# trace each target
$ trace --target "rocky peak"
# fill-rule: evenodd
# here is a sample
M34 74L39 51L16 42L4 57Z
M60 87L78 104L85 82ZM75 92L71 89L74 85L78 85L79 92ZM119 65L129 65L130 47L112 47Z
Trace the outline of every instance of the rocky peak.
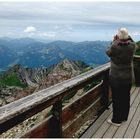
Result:
M0 95L1 103L4 99L5 103L9 103L11 100L8 99L12 99L12 101L23 97L33 93L42 89L44 89L53 85L56 84L80 74L81 73L87 68L88 68L92 69L89 67L84 63L80 61L74 61L66 59L65 59L59 63L48 68L25 68L20 65L16 65L12 67L6 72L4 73L4 77L10 77L10 76L15 78L16 76L16 86L14 83L13 88L12 85L7 85L5 87L0 88L1 94ZM21 84L26 85L26 88L22 87ZM1 82L2 77L0 77ZM18 88L17 88L19 85L20 89ZM12 80L12 82L15 82L15 81ZM12 89L11 90L10 86L12 87ZM11 77L10 79L7 80L11 80Z
M84 63L80 61L73 61L68 59L64 59L64 60L57 64L52 67L47 76L47 77L42 80L40 84L39 89L43 89L47 87L51 86L58 83L71 78L75 76L80 74L81 73L87 68L89 68L89 66L88 66Z

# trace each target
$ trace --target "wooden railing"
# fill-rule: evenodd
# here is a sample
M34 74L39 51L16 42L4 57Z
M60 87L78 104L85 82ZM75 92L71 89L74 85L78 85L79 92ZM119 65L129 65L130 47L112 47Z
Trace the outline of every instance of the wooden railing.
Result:
M107 108L109 101L108 97L109 91L108 93L109 88L108 75L109 73L110 63L106 64L94 69L68 80L38 92L13 102L0 108L0 134L19 124L25 120L47 108L48 107L52 106L52 114L30 130L18 137L27 138L34 138L57 137L72 137L73 134L87 121L98 115L101 111ZM95 86L90 89L83 94L79 98L72 102L68 105L62 108L63 99L71 93L71 91L76 91L97 80L100 79L100 82Z
M140 86L140 56L139 55L135 55L134 58L134 70L135 78L135 82L136 86Z

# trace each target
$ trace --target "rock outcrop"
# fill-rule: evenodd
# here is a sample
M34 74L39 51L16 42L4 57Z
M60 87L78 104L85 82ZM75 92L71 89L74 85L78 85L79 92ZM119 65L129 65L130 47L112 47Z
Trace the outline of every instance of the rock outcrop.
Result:
M80 61L74 61L66 59L65 59L59 63L48 68L25 68L20 65L16 65L12 67L7 71L3 74L6 77L10 76L8 75L16 74L18 79L21 83L22 84L27 86L23 87L8 85L0 86L0 106L7 104L21 98L31 94L37 91L44 89L53 85L61 82L77 75L78 75L86 70L92 69L84 63ZM0 78L1 80L3 76L1 74Z

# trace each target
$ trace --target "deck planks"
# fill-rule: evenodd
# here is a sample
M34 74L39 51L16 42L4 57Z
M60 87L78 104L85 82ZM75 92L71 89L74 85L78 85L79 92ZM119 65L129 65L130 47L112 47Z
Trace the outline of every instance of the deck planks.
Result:
M139 123L135 133L134 138L140 138L140 120Z
M133 98L131 98L131 103L132 101L132 100L133 99L134 99L133 103L130 109L129 118L128 116L128 121L120 127L118 129L114 136L114 138L123 138L127 129L128 129L129 125L131 122L134 114L135 114L137 106L138 106L139 102L138 98L137 98L139 94L139 88L137 88L134 93L135 94L132 94L136 96L133 96Z
M88 138L92 137L92 136L101 126L103 122L107 119L108 115L110 115L112 111L111 107L110 105L109 110L107 110L100 116L102 117L99 117L95 122L93 126L92 124L90 128L89 126L88 132L87 130L81 137L82 138Z
M107 119L112 117L112 107L110 107L110 109L105 111L89 128L81 137L82 138L140 138L140 104L140 87L133 87L130 92L134 94L131 94L131 100L130 104L131 106L129 115L128 119L129 120L119 127L114 126L107 123Z
M137 108L136 109L135 113L133 117L127 130L124 136L126 138L133 138L138 124L140 119L139 115L140 117L140 93L137 98L138 104Z
M101 125L100 129L98 129L94 135L93 134L92 138L102 138L103 136L110 126L110 125L111 124L107 123L106 119L102 125ZM107 120L112 116L112 112L108 117Z
M123 127L123 130L120 131L122 133L125 130L124 125L121 126L120 127L116 127L112 125L110 127L107 131L103 137L103 138L111 138L114 137L115 134L119 128L120 129L121 127ZM132 107L133 104L138 94L138 91L139 91L137 88L136 90L134 89L131 90L132 93L134 91L134 94L131 95L131 101L130 101L130 105ZM129 114L129 118L130 118L130 114ZM135 90L135 91L134 90Z

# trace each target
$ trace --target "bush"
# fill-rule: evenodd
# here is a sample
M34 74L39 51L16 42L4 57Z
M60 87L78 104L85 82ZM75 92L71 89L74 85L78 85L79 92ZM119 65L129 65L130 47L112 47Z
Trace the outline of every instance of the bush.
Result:
M139 41L135 44L137 44L138 48L135 53L135 55L140 55L140 41Z

